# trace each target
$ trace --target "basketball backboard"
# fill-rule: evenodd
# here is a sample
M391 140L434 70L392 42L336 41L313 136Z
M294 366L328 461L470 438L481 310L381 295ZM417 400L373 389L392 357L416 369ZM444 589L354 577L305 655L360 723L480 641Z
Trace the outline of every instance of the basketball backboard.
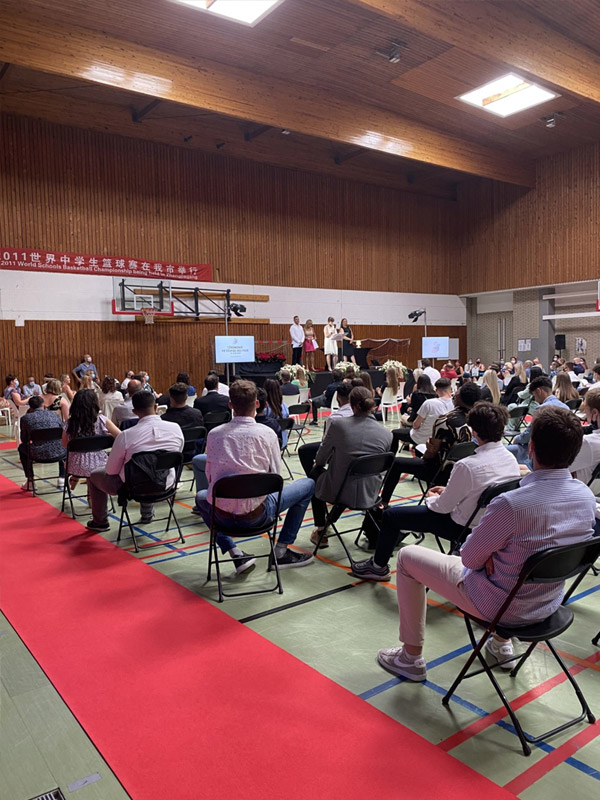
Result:
M156 315L173 316L174 308L172 296L171 281L137 277L125 277L113 276L113 290L112 309L114 315L129 315L138 316L142 315L143 309L154 308Z

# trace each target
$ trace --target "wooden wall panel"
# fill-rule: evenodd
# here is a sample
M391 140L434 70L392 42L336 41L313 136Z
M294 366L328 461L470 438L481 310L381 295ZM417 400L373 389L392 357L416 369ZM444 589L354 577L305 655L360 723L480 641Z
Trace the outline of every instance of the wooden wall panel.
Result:
M223 333L222 326L210 323L176 322L145 326L142 322L50 321L29 321L17 328L11 320L0 320L0 371L2 378L8 373L17 373L22 383L32 374L39 379L48 371L58 376L63 372L69 372L78 364L83 353L90 351L101 375L111 374L121 379L127 369L146 370L150 375L153 386L161 390L168 388L180 370L188 371L197 385L202 385L203 377L211 366L211 342L214 335ZM411 338L408 365L414 367L420 355L420 340L424 330L421 326L355 326L354 336L365 338ZM251 331L244 325L243 334L253 333L258 341L286 339L290 329L285 325L257 325ZM429 335L446 335L460 339L460 353L463 360L466 355L466 327L428 326ZM317 365L324 363L322 353L317 353Z
M435 198L417 197L390 189L259 164L48 123L29 118L5 115L0 118L0 229L6 246L137 257L147 259L213 264L216 280L244 283L417 292L454 292L452 272L456 204Z
M459 206L462 234L459 244L461 264L459 285L454 288L459 292L479 292L596 279L600 277L598 258L600 250L600 142L537 161L538 180L536 188L529 191L490 181L477 179L459 186Z

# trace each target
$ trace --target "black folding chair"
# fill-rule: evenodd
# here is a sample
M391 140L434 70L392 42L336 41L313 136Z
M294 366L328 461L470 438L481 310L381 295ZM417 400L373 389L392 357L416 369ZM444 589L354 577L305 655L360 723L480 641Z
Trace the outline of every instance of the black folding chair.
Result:
M208 433L215 428L230 421L232 417L231 411L223 411L221 412L218 411L214 412L207 412L204 416L204 426L207 433Z
M28 445L28 459L31 470L31 476L26 476L27 480L31 482L33 496L43 496L63 491L60 489L53 489L39 493L36 489L36 478L33 467L35 463L47 464L52 463L58 463L65 460L65 456L45 458L32 455L32 446L40 445L54 441L60 441L62 438L63 429L62 426L53 428L31 430Z
M360 456L350 463L336 497L327 514L323 529L319 532L319 536L313 552L316 556L323 537L330 527L340 541L351 564L353 560L343 539L342 534L359 531L354 544L358 542L364 524L364 520L360 527L341 532L336 528L335 524L346 509L354 511L362 511L378 531L379 523L372 511L379 506L381 491L384 483L395 457L393 453L387 451L386 453ZM379 486L367 503L363 505L349 505L341 501L348 482L354 480L358 481L379 477Z
M75 513L73 499L82 499L84 495L74 495L70 485L70 478L85 479L87 482L87 476L81 475L74 472L71 466L71 455L74 453L89 453L103 451L111 449L115 439L109 435L97 435L88 437L78 437L73 439L68 442L65 472L65 480L62 499L61 510L64 514L66 500L68 499L70 505L72 519L82 516L89 516L89 508L80 514ZM114 503L110 497L111 509L114 513ZM87 492L85 497L88 497Z
M301 441L305 445L304 432L306 429L311 408L311 404L307 402L289 406L289 411L290 417L298 417L298 421L294 421L294 424L290 432L290 437L293 431L298 434L296 440L294 450L296 452ZM288 438L288 447L290 443Z
M179 452L168 452L160 451L139 452L134 454L131 459L134 464L148 457L154 457L154 466L157 471L175 469L175 480L169 488L163 488L157 485L149 485L148 480L138 484L128 479L118 493L118 501L122 509L117 540L115 541L120 542L124 519L129 528L136 553L140 550L137 543L133 527L128 512L128 501L134 501L140 503L155 503L166 501L169 506L169 513L166 519L167 524L164 533L168 532L172 516L176 525L181 543L185 542L174 508L175 495L183 464L183 455ZM154 544L144 545L144 549L164 545L163 541ZM125 466L125 474L128 478L128 462Z
M583 401L583 397L580 397L565 401L569 409L576 411L581 405Z
M479 497L475 508L458 537L451 544L450 554L458 554L460 548L471 531L471 526L474 520L481 510L485 508L490 504L492 500L504 493L511 491L520 487L521 478L517 478L491 485L484 490ZM437 535L436 538L439 549L444 552L443 546Z
M522 406L518 406L508 411L508 416L509 420L514 420L516 427L514 428L505 428L502 438L506 440L509 444L520 433L521 427L529 410L529 405Z
M204 426L193 427L182 429L184 438L183 461L183 465L191 465L193 459L196 454L196 450L198 441L202 442L199 452L203 453L205 449L207 432ZM192 474L189 491L193 490L195 480L195 476Z
M588 480L587 486L590 487L594 482L596 480L600 479L600 462L594 469L591 476L589 482Z
M509 715L521 743L524 755L528 756L531 752L529 745L545 740L587 718L591 724L596 721L578 685L550 641L568 629L574 620L574 613L563 604L552 614L545 619L521 626L503 625L501 621L520 588L524 585L559 583L586 571L600 555L600 538L594 538L584 542L551 548L534 554L527 559L515 584L496 616L491 622L480 620L463 611L468 634L474 649L442 701L446 706L463 679L485 672L494 687ZM483 650L485 643L494 632L500 637L506 639L514 637L530 644L525 652L510 657L494 665L517 661L509 676L515 677L538 643L543 641L560 666L574 690L581 706L581 713L575 718L537 736L532 736L524 732L516 715L485 658ZM484 628L484 632L478 642L475 637L472 622ZM468 672L476 657L483 668Z
M292 430L294 425L294 421L292 417L285 418L277 417L277 422L280 426L282 433L286 431L288 432L288 440L287 444L281 446L281 456L282 462L286 468L289 480L293 480L293 476L285 457L286 451L289 456L288 446L289 442L289 434Z
M282 491L284 483L282 476L271 473L261 473L257 474L240 474L219 479L213 486L210 531L210 550L207 579L211 581L212 564L214 559L218 586L218 601L223 602L224 597L240 596L267 593L277 590L281 595L283 591L277 561L275 557L275 542ZM217 533L234 537L252 537L264 533L268 533L269 553L254 557L271 559L276 573L276 584L272 587L241 592L225 592L222 585L217 540ZM241 528L236 525L236 518L231 516L231 524L216 523L217 499L244 499L261 497L277 493L277 502L273 519L261 525Z

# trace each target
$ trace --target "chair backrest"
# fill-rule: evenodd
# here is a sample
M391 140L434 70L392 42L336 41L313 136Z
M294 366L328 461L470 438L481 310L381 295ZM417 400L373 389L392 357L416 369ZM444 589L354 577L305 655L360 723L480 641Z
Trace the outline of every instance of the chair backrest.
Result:
M339 409L339 403L337 395L337 390L332 397L331 410L335 410Z
M600 478L600 462L594 469L590 478L587 485L590 486L593 482L599 478Z
M280 426L282 431L286 431L291 430L295 422L293 418L289 417L285 418L279 417L275 419Z
M389 452L385 453L361 456L353 460L348 468L347 475L367 477L377 475L388 471L391 466L394 462L395 457L393 453Z
M385 387L382 394L381 406L394 406L398 404L398 398L397 396L390 387Z
M52 428L33 430L30 431L30 439L31 443L36 445L41 443L59 440L62 438L63 431L62 427L54 427Z
M194 442L202 438L206 438L206 428L202 426L195 426L193 427L189 427L182 430L185 442Z
M502 494L513 490L519 488L521 480L521 478L511 479L500 483L494 484L486 488L479 497L476 510L487 507L491 501Z
M120 425L120 431L124 431L137 425L139 421L139 417L131 417L133 418L128 418L122 421Z
M87 437L78 437L70 440L67 447L68 453L77 452L96 452L112 448L114 441L113 437L109 435L98 435Z
M528 409L528 405L521 405L509 410L508 414L510 419L522 419L527 413Z
M454 462L461 460L474 454L477 448L477 444L473 442L460 442L451 446L447 453L445 460Z
M283 400L287 406L294 405L300 403L300 393L292 395L284 395Z
M186 399L186 405L193 407L193 405L197 397L197 395L188 395Z
M168 407L167 405L158 405L157 408L157 414L160 415L164 414L167 411Z
M289 412L290 416L294 415L299 416L306 415L310 412L311 408L310 403L302 403L289 406Z
M581 406L583 399L584 398L579 397L580 398L576 398L566 401L566 404L570 410L576 410Z
M231 420L231 411L227 410L228 411L221 411L207 412L204 416L204 424L207 431L209 431L218 426L226 423Z
M216 498L241 499L260 497L281 492L284 483L283 476L273 473L249 473L223 477L215 483L212 490L213 502Z
M304 388L300 388L299 397L299 403L303 404L306 403L309 398L310 394L310 389L311 388L308 387Z
M169 470L176 469L176 480L183 465L183 454L179 452L158 451L142 451L134 454L124 467L126 479L124 489L134 497L139 496L150 496L165 493ZM176 481L172 487L173 492L176 487Z
M586 541L546 549L529 557L523 567L519 579L523 583L551 583L562 582L583 572L593 565L600 555L600 537L594 537Z

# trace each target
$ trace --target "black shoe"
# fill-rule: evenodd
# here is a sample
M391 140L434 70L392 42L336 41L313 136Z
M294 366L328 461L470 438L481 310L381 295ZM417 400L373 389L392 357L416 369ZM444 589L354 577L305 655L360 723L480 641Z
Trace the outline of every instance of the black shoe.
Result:
M310 425L315 426L319 426L319 425L318 421L314 421L314 419L310 424Z
M303 553L294 551L288 548L283 555L277 557L277 563L279 569L303 567L312 562L314 557L313 553ZM273 557L270 555L269 562L269 569L273 568Z
M254 568L256 561L254 554L247 554L242 551L242 556L232 556L232 561L235 567L236 573L239 574L250 571Z
M97 532L104 532L110 530L110 525L108 521L102 522L97 522L92 520L87 523L86 528L89 530Z
M147 517L142 516L137 522L136 524L139 525L144 525L152 523L154 518L154 515Z

